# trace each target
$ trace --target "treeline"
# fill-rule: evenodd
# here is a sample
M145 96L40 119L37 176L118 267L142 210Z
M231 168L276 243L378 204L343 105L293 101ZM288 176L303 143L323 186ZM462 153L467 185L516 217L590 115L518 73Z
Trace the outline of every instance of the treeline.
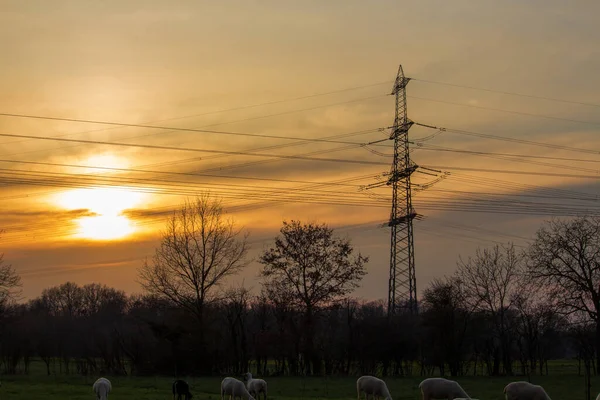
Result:
M478 250L473 256L458 260L455 274L434 280L423 292L416 315L403 310L389 315L385 301L366 302L351 296L367 271L368 258L354 251L349 239L336 236L332 229L323 224L284 222L272 246L262 252L257 261L262 265L260 294L256 295L241 287L226 288L225 283L248 265L246 237L224 213L219 202L204 194L171 216L153 257L140 267L139 278L144 294L133 296L95 283L81 287L69 282L43 291L40 297L25 304L16 304L13 297L20 282L14 269L0 260L0 359L4 373L27 372L33 357L42 358L47 373L112 374L221 375L253 371L260 375L341 375L376 374L401 376L416 375L513 375L548 374L548 360L563 358L578 358L587 375L600 371L600 219L582 217L567 221L555 220L542 225L530 246L519 250L511 244Z
M186 310L148 296L128 296L123 292L96 284L80 286L70 282L45 290L39 298L6 310L2 326L1 357L4 374L27 373L32 359L36 357L43 360L47 374L131 374L200 375L241 373L251 369L261 375L337 374L430 375L439 373L452 375L547 374L547 360L582 355L583 351L593 352L594 330L575 329L551 310L511 307L505 311L504 332L497 330L501 326L496 316L484 311L471 312L457 301L455 283L441 280L428 287L417 318L407 314L388 319L385 302L364 302L348 299L319 310L315 318L314 338L307 338L304 314L299 311L261 296L253 297L244 289L230 290L224 298L207 307L204 326L199 326ZM310 360L306 357L308 342L312 339L314 351ZM203 337L206 345L203 349L199 337Z

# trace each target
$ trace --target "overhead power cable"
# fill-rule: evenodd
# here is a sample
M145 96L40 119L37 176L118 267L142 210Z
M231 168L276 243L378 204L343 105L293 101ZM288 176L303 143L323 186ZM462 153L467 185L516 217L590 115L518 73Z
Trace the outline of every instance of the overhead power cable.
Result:
M263 160L210 168L187 173L174 173L177 174L192 174L198 176L210 177L221 178L219 177L229 178L229 175L222 175L208 174L208 172L216 171L220 172L237 167L261 164L277 161L279 159L273 159L269 160ZM329 153L337 151L341 151L352 148L356 148L356 146L345 146L332 149L301 153L296 155L308 156ZM285 147L295 146L304 144L304 142L301 141L284 144L249 149L245 151L268 150ZM332 137L343 137L354 136L383 130L383 128L378 128L369 130L352 132L348 133L331 136ZM194 160L199 160L199 158L180 160L177 162L171 162L155 164L154 166L160 166L172 165L179 162L188 162ZM232 177L232 179L262 180L267 181L272 180L269 178L240 177ZM228 157L228 155L218 155L208 156L201 159L205 160L223 157ZM273 180L276 182L297 183L302 183L302 181L282 180ZM158 175L162 175L167 172L157 171L153 171ZM53 192L43 192L34 194L39 195L47 194ZM4 160L7 162L11 162L15 160ZM9 198L16 198L19 196L12 196ZM137 169L135 167L129 170ZM149 164L148 166L152 166L153 164ZM46 165L51 165L51 162ZM27 197L27 195L20 197ZM95 168L91 166L89 168ZM1 199L6 199L6 197Z
M600 107L600 104L596 104L592 103L561 99L542 96L520 93L504 91L490 89L464 85L455 84L424 79L418 78L411 78L411 80L421 82L455 87L488 92L509 95L514 96L531 98L565 103L572 104L588 106L593 107Z
M520 193L540 193L559 198L565 198L574 197L586 201L599 201L600 197L598 195L572 190L529 184L521 183L494 178L486 177L483 179L479 176L458 172L453 172L448 179L456 180L463 184L470 186L492 188L495 190L502 189Z
M524 154L505 153L470 150L457 149L427 144L417 144L419 150L449 152L466 154L483 155L488 155L508 157L521 158L541 159L561 161L567 161L589 163L600 163L600 159L596 160L588 159L548 156Z
M410 98L414 99L445 104L447 104L478 109L500 112L531 117L541 118L576 123L585 124L593 126L600 126L600 122L589 121L558 117L540 114L529 113L520 111L502 109L490 107L478 106L470 104L460 103L441 100L421 97L415 96L406 96Z
M96 123L114 125L152 129L157 129L173 131L180 131L202 133L208 133L224 135L242 136L249 137L273 139L292 140L300 140L310 142L318 142L340 144L358 144L360 143L353 142L341 141L328 139L310 138L287 136L273 135L239 132L222 131L202 129L168 127L164 126L144 125L129 124L121 123L103 122L83 121L90 123ZM31 139L47 140L66 141L76 141L76 139L63 139L56 137L24 135L16 135L4 134L1 136L16 137L21 137ZM42 119L46 117L38 117Z
M330 181L326 181L313 184L288 188L267 188L268 190L261 190L259 194L271 193L276 189L278 194L295 194L294 199L317 199L326 200L331 199L331 195L327 195L331 191L313 190L321 186L336 185L364 180L373 176L367 175L357 176ZM257 194L255 189L250 191L251 196L246 196L243 190L237 189L234 191L223 190L229 185L215 185L217 188L217 194L223 197L232 198L232 192L236 201L246 201ZM271 201L264 201L256 203L245 203L238 205L232 205L232 201L228 201L228 211L244 211L266 207L273 204ZM164 215L165 212L171 212L180 207L179 203L178 205L173 205L147 208L143 209L143 214L147 216L154 215ZM306 191L312 190L319 196L306 197ZM22 226L9 225L4 227L8 229L18 229ZM339 200L340 191L336 191L333 200ZM69 212L64 213L67 218L75 217ZM76 184L73 180L67 180L68 184L72 186ZM346 199L355 198L356 194L343 197ZM96 188L89 185L84 185L83 188L88 189ZM41 185L52 185L46 179ZM288 198L278 197L283 203ZM24 227L29 228L31 224L25 223ZM36 228L40 226L39 221L35 225ZM360 195L358 200L365 200ZM161 218L155 219L155 221L160 222ZM322 193L326 193L326 197L323 197ZM55 227L55 223L50 224ZM124 186L119 188L126 189Z
M450 132L464 135L477 137L497 140L542 147L568 151L600 155L600 151L591 149L579 148L555 144L544 142L540 142L523 139L520 139L503 136L489 134L452 128L434 126L417 122L413 123L416 125L431 129L439 130L445 132Z
M130 168L125 168L107 167L84 165L43 162L28 161L22 160L8 160L0 159L0 163L12 163L59 167L94 169L117 172L124 172L147 173L166 175L194 177L206 177L224 179L231 179L286 183L309 184L322 184L322 182L272 178L250 177L211 174L195 173L175 172L151 170L146 170ZM104 178L103 176L88 174L68 174L71 176L79 176L84 177L88 176ZM329 185L338 186L358 187L358 185L327 183ZM14 170L0 169L0 171L4 170L9 172ZM170 180L166 182L174 182Z
M52 187L92 189L109 188L121 191L178 196L195 196L200 190L204 190L208 187L214 187L211 191L222 197L229 196L233 198L247 200L268 198L287 195L285 189L269 188L235 188L222 188L222 185L214 184L195 185L175 184L158 184L146 185L124 182L117 184L113 181L102 181L96 178L94 181L77 178L70 181L63 177L57 177L47 174L28 175L20 172L16 177L7 176L3 178L0 174L0 182L10 183L22 185L30 185ZM324 199L329 204L358 204L369 205L374 203L366 201L365 197L358 194L346 194L342 198L339 191L312 190L305 193L301 190L297 190L285 200L292 201L293 196L308 196L312 199Z
M30 138L40 140L58 141L80 143L115 146L141 148L161 150L166 150L209 153L250 156L259 157L290 159L331 162L342 162L362 164L373 165L387 165L386 163L380 162L374 162L363 160L334 159L305 157L289 155L280 155L264 153L258 153L218 150L210 149L186 148L167 146L142 144L124 143L92 140L70 139L63 138L41 137L28 135L6 134L0 133L0 136ZM364 145L354 142L350 142L354 145Z
M473 171L480 172L510 174L540 176L565 177L570 178L591 179L596 180L600 179L600 176L588 175L567 174L553 173L535 172L512 170L500 170L496 169L474 168L464 167L450 166L446 166L424 165L428 167L449 170Z
M502 160L507 161L529 164L562 169L563 170L569 170L593 173L599 173L598 169L574 166L575 165L565 165L519 158L519 155L504 154L481 152L471 151L456 149L448 149L435 146L428 147L430 148L422 147L418 147L419 150L448 151L476 156ZM596 161L588 160L594 162L600 162L600 160Z
M294 101L345 92L365 88L391 84L394 81L388 81L386 82L382 82L358 86L319 93L292 98L284 99L261 103L218 110L195 114L153 121L144 122L143 124L149 124L193 118L209 115L246 109L254 108L262 106ZM118 126L110 128L106 128L81 132L58 135L54 137L64 137L82 134L100 132L119 128ZM334 105L340 105L346 103L333 103L335 104L330 104L318 106L308 109L294 110L285 113L305 111L318 108L328 107ZM242 119L237 121L229 121L221 123L216 123L208 126L214 126L244 121ZM29 140L29 139L22 140L3 143L0 144L6 144L17 143ZM260 118L263 118L278 115L278 114L267 115ZM359 101L371 98L355 99L354 101Z

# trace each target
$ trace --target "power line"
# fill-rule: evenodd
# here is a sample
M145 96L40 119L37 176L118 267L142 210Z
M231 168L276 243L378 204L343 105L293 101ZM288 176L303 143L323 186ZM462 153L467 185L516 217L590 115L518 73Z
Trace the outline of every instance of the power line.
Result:
M135 185L143 179L103 179L96 177L78 177L71 174L21 172L10 170L12 175L5 177L0 177L0 181L24 185L50 186L91 189L108 187L120 190L143 193L164 194L180 196L195 195L202 187L210 186L223 187L223 185L215 184L204 184L200 186L183 182L174 183L166 181L155 183L151 179L149 184ZM232 189L219 189L218 192L222 194L227 193L239 197L243 195L244 199L261 198L268 196L280 196L285 194L285 189L247 186L243 185L229 185ZM317 192L313 191L310 196L325 196L333 202L348 204L358 198L360 204L367 204L362 196L353 196L347 195L340 199L338 191L321 191ZM295 189L301 192L303 190Z
M510 170L487 169L481 168L458 167L454 166L445 166L425 165L429 168L437 169L454 170L468 171L485 172L493 173L514 174L521 175L542 176L563 177L572 178L591 179L596 180L600 179L600 176L588 175L566 174L555 173L533 172Z
M542 96L511 92L490 89L449 83L429 80L417 78L411 78L411 80L427 83L434 84L456 87L488 92L496 93L515 96L531 98L565 103L572 104L589 106L594 107L600 107L600 104L598 104L561 99L553 98Z
M56 141L80 143L117 146L126 147L143 148L161 150L213 153L221 154L238 155L273 158L292 159L314 161L337 162L342 162L362 164L373 165L387 165L386 163L380 162L374 162L363 160L330 159L324 158L315 158L287 155L278 155L272 154L217 150L192 148L183 148L170 146L166 146L142 144L122 143L105 141L73 139L46 137L26 135L6 134L0 134L0 136L13 137L30 138L40 140ZM359 143L349 142L355 145L365 145Z
M473 185L493 187L494 189L503 188L510 190L516 190L528 193L533 192L539 192L546 193L550 195L563 195L580 196L584 199L598 201L599 197L596 195L579 191L563 189L558 188L517 182L488 177L487 176L483 182L480 176L457 172L454 172L450 175L450 179L458 180Z
M510 204L504 200L492 202L488 201L479 201L475 203L472 201L458 200L448 201L446 197L433 197L424 199L425 201L419 202L420 206L424 209L443 211L474 212L495 214L552 215L578 215L591 212L598 213L597 209L585 209L569 205L527 202L511 202ZM268 199L277 202L285 202L289 200L279 197L275 199ZM136 222L136 225L143 225L149 222ZM56 233L56 229L52 229L52 232ZM239 198L239 193L236 192L237 198ZM155 223L151 219L149 223ZM162 219L158 218L157 223ZM243 205L239 207L247 207Z
M63 167L97 169L103 170L123 172L152 173L157 174L196 177L206 177L232 179L273 182L286 183L311 184L324 184L321 182L271 178L233 176L196 173L174 172L149 170L145 170L126 168L104 167L73 164L54 163L46 162L39 162L19 160L6 160L0 159L0 162L7 163L15 163L35 165L61 167ZM352 187L358 188L359 185L346 184L326 183L330 185ZM76 176L80 175L85 176L91 176L95 177L98 175L84 174L67 174L70 176ZM15 171L22 172L31 172L29 171L0 169L9 172ZM174 183L171 180L166 182Z
M142 165L138 167L157 167L168 166L196 161L202 161L228 157L231 155L218 155L208 156L200 158L196 157L192 158L167 162ZM266 146L256 147L244 150L244 152L254 152L260 150L271 150L297 146L306 144L310 142L302 140L297 141L297 142ZM376 128L327 136L323 139L335 139L361 135L376 132L383 132L386 128ZM237 166L242 166L258 164L267 162L278 161L276 160L266 161L250 162L246 163L202 170L197 172L208 172L216 170L220 171L233 168ZM362 147L362 142L360 145L337 148L325 151L318 151L301 153L297 153L294 155L301 155L305 156L310 155L323 154L347 149L351 147Z
M480 168L458 167L449 166L429 165L425 165L429 168L452 170L461 171L467 171L486 172L502 174L528 175L537 176L551 176L563 178L569 178L592 179L600 179L600 177L592 175L561 174L548 172L535 172L521 171L500 169Z
M194 129L200 131L204 130L209 127L246 121L250 120L270 117L304 111L344 104L371 99L371 97L367 98L355 99L355 100L318 106L305 109L298 109L281 113L266 115L261 116L217 123L202 126ZM164 134L175 131L171 130L168 130L166 131L141 135L131 136L125 139L131 139L146 138ZM113 128L109 128L97 130L87 131L77 133L51 136L55 138L71 136L86 133L91 133L113 129L117 129L120 127L115 127ZM27 154L36 153L47 150L35 150L31 151L8 154L11 156L21 154ZM81 144L70 146L60 146L51 150L79 147ZM32 139L26 139L24 140L8 142L9 143L16 143ZM372 98L382 97L384 96L376 96ZM335 138L335 136L331 136L330 138ZM283 140L288 137L282 137Z
M170 121L193 118L220 113L234 111L287 102L322 96L370 87L379 86L386 84L390 84L393 81L388 81L347 88L326 92L292 98L284 99L262 103L237 107L190 115L146 122L144 124ZM118 127L87 131L69 134L59 135L54 137L62 137L71 136L88 133L92 133L120 128ZM304 109L287 112L297 112L315 109L316 108L328 107L332 105L338 105L346 103L335 103L316 107L309 109ZM213 126L244 121L242 120L235 121L230 121L222 123L212 124L208 126ZM1 143L1 144L19 143L30 139ZM278 115L280 114L277 114L260 117L263 118ZM359 99L354 101L359 101L363 99Z
M523 154L504 153L492 152L465 150L444 147L426 144L415 144L419 147L414 150L440 151L443 152L450 152L467 154L482 155L489 155L522 158L545 159L549 160L566 161L582 162L591 163L600 163L600 160L596 160L576 158L558 157L546 156Z
M426 235L432 235L451 239L462 238L460 240L475 243L482 243L504 244L504 243L494 240L482 238L481 236L472 236L461 232L457 229L460 232L445 233L439 232L439 229L434 229L429 227L425 227L419 226L419 231L424 231ZM525 246L518 245L514 246L523 248Z
M277 161L277 159L273 160L264 160L231 165L224 167L209 168L198 171L187 173L155 171L145 171L163 175L167 173L175 175L189 175L222 178L228 178L231 176L225 175L206 174L206 172L216 171L220 172L224 170L242 166L261 164ZM245 151L270 150L278 148L294 146L305 144L307 142L297 142L249 149ZM303 181L283 180L268 178L246 177L230 177L234 179L259 180L292 183L301 183ZM331 136L331 138L354 136L383 130L383 128L379 128L369 130L353 132ZM330 149L332 150L321 151L305 152L299 154L304 156L321 154L344 150L355 146L345 146L345 147ZM70 164L44 163L50 166L69 166L73 167L76 165ZM226 157L229 155L216 155L204 157L203 160L212 159L222 157ZM163 166L180 162L189 162L191 159L174 162L156 164L154 165ZM122 169L126 171L135 171L135 168ZM6 162L12 162L17 160L2 160ZM103 168L88 166L92 168L102 169ZM15 198L18 196L13 196L10 198ZM33 162L24 162L27 163L35 163ZM153 166L151 164L146 166ZM137 172L143 172L140 170ZM0 199L6 199L6 197Z
M214 130L187 128L181 128L161 126L130 124L102 121L102 122L87 120L77 120L54 117L21 116L21 117L28 118L54 119L59 120L104 124L151 129L157 129L173 131L180 131L202 133L208 133L224 135L229 135L262 138L272 139L295 140L299 140L311 142L318 142L340 144L359 144L354 142L340 141L325 139L284 136L259 134L240 132L220 131ZM22 137L30 139L39 139L63 141L75 141L75 139L61 139L57 137L21 135L14 135L4 134L1 136L18 137Z
M281 192L286 193L310 190L320 186L324 186L330 184L334 185L337 184L353 182L371 177L367 175L334 180L336 181L328 181L316 184L290 188L281 190ZM269 201L265 201L257 203L250 203L231 207L231 205L226 208L230 211L238 211L262 208L272 204L272 197ZM167 206L148 208L144 209L143 213L147 215L164 215L165 212L169 213L180 207L180 205L172 205ZM219 193L224 197L229 198L239 199L239 196L243 194L238 189L234 193L235 196L231 196L229 192L221 190ZM151 224L153 220L159 223L162 219L153 218L149 220ZM136 222L136 225L144 225L148 223L148 219L146 219L144 223ZM13 229L17 229L21 226L13 226L6 226L6 228ZM284 202L288 200L278 196L278 200ZM339 199L338 192L335 192L336 194L335 200ZM65 213L68 214L66 218L72 217L71 213ZM40 227L40 223L35 223L36 228ZM26 231L36 231L39 229L29 229ZM244 200L248 200L249 196L244 196ZM89 186L84 186L84 188L93 188ZM53 226L56 224L48 223ZM27 227L31 225L23 225ZM265 190L260 193L265 193ZM304 199L308 197L303 197Z
M532 141L523 139L519 139L503 136L488 134L479 132L456 129L443 127L439 127L418 122L414 122L415 125L444 132L450 132L458 134L477 137L497 140L542 147L545 147L560 150L592 154L596 155L600 154L600 151L588 149L571 147L562 145L559 145L543 142Z
M452 206L452 211L465 211L465 207L459 204L455 203L451 203L441 204L437 201L437 206L430 204L423 204L425 207L433 209L448 209L449 206ZM560 213L562 216L566 211L555 207L551 209L547 208L543 210L543 213ZM482 209L481 207L476 210L478 212L483 212L487 211L494 212L498 210L492 208ZM583 211L580 209L575 209L577 210L568 211L572 213L575 212L580 213ZM520 210L526 213L530 211L527 210ZM499 210L506 213L506 210ZM50 183L46 179L46 184Z
M573 119L551 116L540 114L536 114L523 112L489 107L479 106L469 104L459 103L441 100L427 98L414 96L406 96L412 99L434 102L438 103L454 105L473 108L493 111L525 116L541 118L577 123L585 124L595 126L600 126L600 122L596 122Z
M111 187L125 190L145 192L151 191L164 194L187 195L194 194L198 187L184 182L177 184L171 180L167 181L161 180L160 185L156 186L156 182L148 179L118 178L105 176L66 174L46 172L25 171L16 173L18 175L25 175L26 179L15 177L15 170L6 170L11 173L6 180L19 184L25 184L46 186L75 187L90 189L101 187ZM258 192L258 197L271 194L281 195L292 191L296 194L301 193L304 197L295 196L296 199L312 201L317 200L326 200L330 205L340 200L339 191L314 190L306 196L305 192L320 186L327 186L346 185L350 187L359 187L347 184L351 182L368 178L373 175L365 175L332 181L319 182L291 181L295 183L304 182L311 186L287 188L267 187ZM245 200L257 197L256 190L261 187L242 185L228 185L207 183L203 186L216 186L222 196L238 199L242 196ZM143 182L145 186L115 186L115 184L121 185L125 184L130 185L135 182ZM349 200L365 200L362 196L357 197L348 195L343 198ZM223 187L233 187L232 191L224 190ZM289 201L295 199L280 198L280 200ZM190 194L187 190L188 188L193 190ZM346 200L345 204L350 203Z
M436 192L443 193L456 194L466 196L473 195L473 194L490 197L521 197L547 199L575 200L578 201L592 201L596 202L600 201L598 198L592 199L583 198L579 197L573 197L544 195L540 194L538 195L519 193L515 194L507 193L478 192L463 191L459 190L443 189L428 189L427 192Z
M527 242L531 240L531 238L521 236L512 234L489 229L462 223L451 221L437 216L434 218L434 222L441 226L446 226L467 231L471 231L477 233L487 234L497 236L503 236L508 238L521 240ZM428 221L430 220L428 217Z
M454 149L437 148L437 146L433 146L432 148L421 148L419 149L442 151L453 151L459 153L467 154L471 155L509 161L534 165L539 165L543 166L556 168L583 172L598 173L599 170L591 168L580 167L569 165L558 164L545 162L535 161L524 159L520 159L509 154L505 155L491 153L470 151Z

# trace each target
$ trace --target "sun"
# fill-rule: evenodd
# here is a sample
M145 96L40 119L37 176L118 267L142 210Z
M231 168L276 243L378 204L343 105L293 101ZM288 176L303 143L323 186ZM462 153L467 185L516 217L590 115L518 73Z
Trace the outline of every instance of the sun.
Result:
M55 202L59 207L69 210L87 210L96 215L81 217L75 221L79 228L74 236L79 238L97 240L115 240L124 238L135 232L135 228L131 221L122 214L124 210L132 208L141 203L144 198L144 194L135 192L121 187L105 188L75 189L63 192L55 197Z
M85 217L79 218L77 222L79 227L76 236L83 238L98 240L117 240L131 235L135 230L128 218L118 215L100 215L102 216Z
M74 189L64 192L59 195L57 200L59 205L64 208L72 210L79 209L87 209L92 212L103 215L118 215L124 210L134 207L142 201L142 193L134 192L126 188L116 187L109 188Z

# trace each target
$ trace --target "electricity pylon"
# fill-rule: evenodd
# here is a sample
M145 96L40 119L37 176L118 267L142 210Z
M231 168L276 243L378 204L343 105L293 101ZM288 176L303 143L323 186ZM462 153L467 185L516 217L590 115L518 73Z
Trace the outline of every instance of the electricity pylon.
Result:
M393 315L402 309L407 309L411 313L417 313L417 305L413 229L413 220L417 215L412 206L411 189L411 174L419 167L410 160L408 132L413 123L407 116L406 86L411 79L404 76L402 67L400 64L392 93L395 97L396 106L394 123L390 137L394 142L394 152L393 163L387 184L392 186L392 207L390 219L388 225L391 229L390 272L389 282L388 315Z

